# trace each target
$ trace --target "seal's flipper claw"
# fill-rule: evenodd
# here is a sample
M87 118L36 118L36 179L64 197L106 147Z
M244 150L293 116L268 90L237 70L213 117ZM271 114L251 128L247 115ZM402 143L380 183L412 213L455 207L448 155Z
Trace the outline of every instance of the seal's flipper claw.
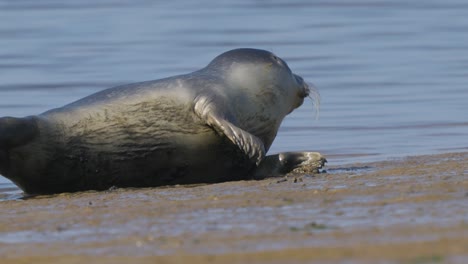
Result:
M326 158L317 152L285 152L280 154L266 156L264 160L260 164L257 168L254 174L254 178L259 178L283 176L291 172L303 174L313 174L318 173L320 169L324 167L325 163L327 162Z
M218 133L225 136L252 160L258 166L264 158L266 153L264 143L259 138L235 125L235 121L228 117L227 110L221 111L220 108L223 104L217 101L215 97L211 96L200 96L195 99L194 110L197 115L201 118Z
M280 159L284 165L291 169L288 173L292 172L304 174L311 173L318 173L319 169L323 168L326 162L327 162L326 158L317 152L288 152L284 153L280 153Z

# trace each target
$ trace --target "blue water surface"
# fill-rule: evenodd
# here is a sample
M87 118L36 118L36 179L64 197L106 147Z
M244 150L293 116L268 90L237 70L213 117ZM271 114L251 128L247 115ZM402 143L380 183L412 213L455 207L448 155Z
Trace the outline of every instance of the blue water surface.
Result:
M322 100L319 120L315 120L311 101L307 101L285 120L270 152L306 150L319 151L327 155L330 164L338 164L380 160L413 155L468 151L468 2L460 0L433 1L405 1L401 0L359 1L338 0L326 1L288 0L265 1L257 0L223 1L206 0L194 1L151 1L147 0L127 1L89 1L30 0L16 1L0 0L0 116L22 116L40 113L54 107L58 107L102 89L125 83L156 79L192 71L203 67L218 54L233 48L250 47L271 50L286 61L294 71L319 88ZM0 177L0 182L7 183L6 179Z

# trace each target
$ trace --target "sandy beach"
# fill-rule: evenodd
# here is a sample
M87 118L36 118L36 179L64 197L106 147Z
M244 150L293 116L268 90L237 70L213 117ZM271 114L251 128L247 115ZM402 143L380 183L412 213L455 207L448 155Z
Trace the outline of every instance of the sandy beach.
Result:
M290 175L284 178L270 178L266 180L229 182L219 184L138 189L118 189L101 192L89 192L43 196L0 202L0 255L3 263L81 263L85 262L118 263L309 263L314 261L324 263L468 263L468 152L437 155L419 156L373 163L363 163L327 167L325 172L317 175Z

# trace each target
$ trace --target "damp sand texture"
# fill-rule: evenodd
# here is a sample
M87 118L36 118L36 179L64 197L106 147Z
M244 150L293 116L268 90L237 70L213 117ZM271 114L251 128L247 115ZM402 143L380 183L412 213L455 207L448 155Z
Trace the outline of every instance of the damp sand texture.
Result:
M243 181L206 185L137 189L119 189L101 192L88 192L35 197L29 199L4 201L0 203L0 249L1 263L80 263L91 261L102 263L151 263L158 261L165 263L296 263L354 261L360 263L468 263L468 152L427 156L420 156L381 162L352 164L328 168L327 172L313 176L307 175L291 175L285 178L273 178L257 181Z

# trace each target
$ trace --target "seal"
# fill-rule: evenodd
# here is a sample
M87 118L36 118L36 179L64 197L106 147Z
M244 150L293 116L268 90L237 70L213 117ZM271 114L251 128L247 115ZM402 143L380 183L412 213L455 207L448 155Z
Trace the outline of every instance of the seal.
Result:
M12 181L28 194L40 194L94 190L103 190L113 187L143 187L181 184L208 183L283 175L301 167L315 171L322 167L327 160L317 152L282 153L265 157L284 117L302 104L304 100L315 88L310 86L299 76L292 73L286 62L269 51L244 48L229 51L218 56L203 69L187 74L156 80L124 85L104 90L62 107L38 115L21 118L9 117L0 118L0 173Z

